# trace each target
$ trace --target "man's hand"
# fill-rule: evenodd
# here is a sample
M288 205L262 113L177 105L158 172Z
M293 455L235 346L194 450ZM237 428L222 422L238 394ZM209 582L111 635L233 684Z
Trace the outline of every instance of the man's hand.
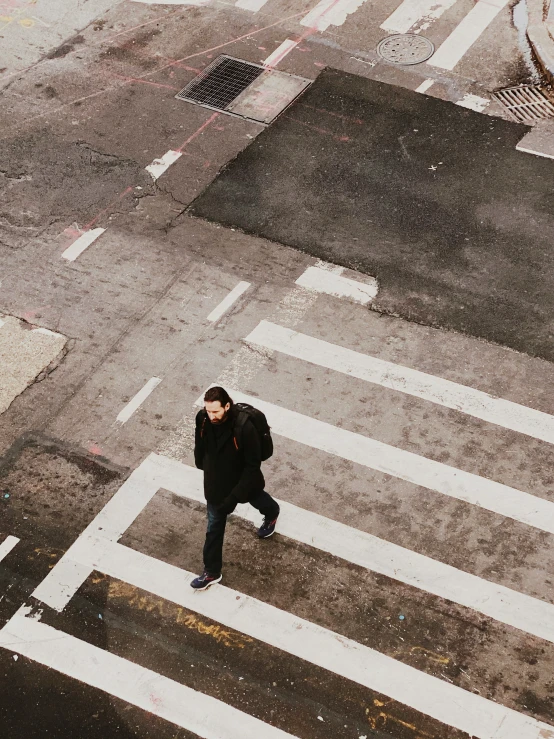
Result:
M234 511L238 502L234 496L228 496L218 508L217 510L222 514L228 515Z

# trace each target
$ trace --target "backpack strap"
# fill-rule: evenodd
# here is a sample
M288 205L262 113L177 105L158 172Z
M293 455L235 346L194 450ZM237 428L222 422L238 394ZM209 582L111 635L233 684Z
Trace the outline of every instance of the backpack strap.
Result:
M206 423L207 419L207 412L203 409L202 408L198 415L197 420L197 425L200 426L200 437L203 438ZM198 419L202 418L201 423L198 423Z
M234 434L233 439L237 452L239 449L239 444L242 440L242 435L244 426L249 417L248 413L244 410L238 409L238 412L236 414L234 424Z

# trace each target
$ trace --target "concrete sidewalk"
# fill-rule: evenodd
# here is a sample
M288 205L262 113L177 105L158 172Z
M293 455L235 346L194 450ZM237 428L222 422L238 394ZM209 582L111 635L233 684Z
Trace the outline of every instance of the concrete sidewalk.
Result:
M548 0L527 0L528 14L529 20L527 30L527 35L534 54L539 64L548 78L550 82L554 82L554 5Z

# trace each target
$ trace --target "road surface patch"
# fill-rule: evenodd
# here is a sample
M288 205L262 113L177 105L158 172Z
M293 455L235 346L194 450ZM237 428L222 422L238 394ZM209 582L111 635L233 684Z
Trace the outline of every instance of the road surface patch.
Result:
M514 149L529 128L516 123L478 113L446 101L341 72L326 69L289 110L245 148L189 207L191 214L277 242L373 276L379 282L379 295L373 302L377 310L428 325L460 331L550 360L554 359L550 317L554 308L554 278L550 265L550 236L554 220L542 203L554 184L554 171L546 160L525 158ZM523 213L518 193L523 189L529 193ZM324 128L319 109L344 116L325 115ZM541 223L541 229L529 230L529 223ZM364 125L353 125L347 118L362 120Z
M15 317L3 315L1 319L2 323L0 327L0 364L2 371L0 382L0 413L6 411L17 396L35 381L37 377L59 358L67 343L67 338L57 333L40 329L22 321Z

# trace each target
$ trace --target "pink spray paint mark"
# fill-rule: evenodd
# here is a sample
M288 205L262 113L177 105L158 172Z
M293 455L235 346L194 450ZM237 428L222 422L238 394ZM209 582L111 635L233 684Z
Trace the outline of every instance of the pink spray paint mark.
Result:
M100 456L102 456L102 450L97 444L93 443L88 448L88 452L95 455Z

